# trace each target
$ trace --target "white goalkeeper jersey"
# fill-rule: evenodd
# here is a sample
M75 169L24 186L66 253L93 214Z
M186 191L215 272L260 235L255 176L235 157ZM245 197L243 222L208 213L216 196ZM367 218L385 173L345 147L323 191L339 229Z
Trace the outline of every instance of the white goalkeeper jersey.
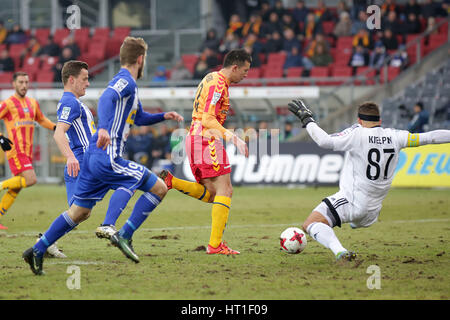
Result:
M380 127L366 128L357 124L339 133L329 135L314 123L310 123L306 128L313 139L319 146L337 151L347 151L340 179L340 190L348 201L359 211L374 211L381 210L381 205L390 188L398 161L400 150L408 146L418 146L418 135L411 134L407 131Z

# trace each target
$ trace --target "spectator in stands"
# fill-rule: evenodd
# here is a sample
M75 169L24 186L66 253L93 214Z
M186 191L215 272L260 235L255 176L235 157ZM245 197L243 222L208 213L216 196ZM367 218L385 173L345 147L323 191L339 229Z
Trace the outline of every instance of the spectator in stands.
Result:
M244 49L251 55L252 59L251 67L260 67L261 65L261 63L258 52L254 50L253 46L251 45L244 45Z
M28 43L26 48L22 51L20 58L21 64L23 64L23 62L26 57L33 56L33 57L36 56L41 47L39 43L35 37L31 37L31 38Z
M409 65L408 54L406 50L405 45L400 45L399 47L399 51L395 53L390 62L390 66L394 67L398 67L402 70L403 70L407 67L408 63Z
M4 25L4 22L2 21L0 21L0 44L1 44L6 40L8 33L8 31Z
M350 11L345 0L340 0L337 5L336 11L336 15L335 20L336 22L339 18L340 19L342 13L345 12L349 14Z
M285 70L292 67L302 67L303 65L303 61L302 63L303 57L297 46L292 46L291 51L287 54L285 62L283 68Z
M408 0L408 2L405 6L403 11L406 19L412 12L417 18L421 13L421 8L419 4L418 5L417 0Z
M283 40L279 31L274 31L268 38L268 39L265 45L265 52L268 53L278 52L282 50L283 46Z
M206 63L208 67L208 69L213 69L217 67L220 63L218 59L217 53L215 52L211 49L207 47L203 50L203 51L199 59L204 60Z
M242 29L242 35L243 37L247 37L250 33L257 35L259 35L261 30L262 24L262 19L259 15L255 14L251 14L248 22L245 23Z
M286 29L292 29L296 35L297 34L300 32L299 27L298 23L296 23L291 14L287 13L286 13L282 16L280 24L283 31Z
M363 49L365 48L363 47L359 45L359 47L358 45L350 58L349 63L348 65L352 67L357 68L355 67L367 66L369 62L369 56L367 50Z
M421 14L424 19L428 20L429 17L435 17L436 15L436 9L437 7L433 0L425 0L425 2L421 7Z
M291 29L285 29L283 33L284 37L283 46L283 51L287 52L285 53L291 52L292 47L296 46L298 50L301 51L301 45L300 41L296 38L294 31Z
M438 34L438 28L436 28L436 24L437 25L435 17L431 16L427 18L427 24L425 32L429 32L430 36L432 34Z
M6 48L2 50L0 56L0 73L5 72L13 72L15 68L13 59L9 56L8 50Z
M262 28L261 35L265 37L271 34L275 31L282 33L282 28L279 19L278 15L274 12L271 12L269 17L269 21L263 24Z
M389 11L386 18L383 20L381 25L383 30L389 29L393 32L392 33L396 35L400 35L404 33L404 27L402 23L397 17L397 15L395 11Z
M329 42L327 40L324 35L325 34L319 33L317 33L314 38L314 40L310 41L306 50L305 56L309 58L310 58L314 55L315 51L315 47L319 44L323 44L325 47L325 51L329 52L330 46Z
M315 47L314 49L314 53L309 59L313 65L317 67L321 66L325 67L330 65L333 61L333 59L331 55L324 44L323 43L318 43Z
M198 80L200 80L204 78L210 71L206 62L205 60L199 59L196 64L194 68L194 70L193 79Z
M27 42L27 37L25 33L21 28L19 24L14 24L12 30L8 32L8 34L5 43L12 44L23 44Z
M322 0L318 0L317 7L314 11L315 17L316 15L316 20L319 21L323 22L324 21L335 21L335 17L332 13L325 5L324 1Z
M60 47L54 42L53 38L54 37L50 35L45 45L42 46L36 54L37 56L42 58L43 59L44 59L50 56L53 57L58 57L60 54Z
M429 119L429 115L428 111L424 109L422 102L417 102L415 106L414 107L414 115L412 119L408 125L408 131L412 133L421 133L425 131L424 126L428 124Z
M366 12L367 6L367 0L353 0L352 3L353 4L350 11L351 19L352 20L356 21L359 19L361 11ZM357 31L356 29L356 31L355 34Z
M157 133L153 137L152 159L171 159L171 132L167 126L167 125L163 124L158 127Z
M397 14L399 13L399 8L395 2L395 0L385 0L383 4L381 6L381 14L383 17L393 12Z
M382 67L387 57L386 51L384 46L382 42L378 41L375 45L375 46L374 50L370 53L369 66L369 67L373 68L377 70Z
M301 33L301 40L310 40L314 37L316 33L321 32L323 32L320 21L316 21L316 17L314 13L310 12L307 16L305 24L303 29Z
M130 133L131 133L127 141L126 146L126 152L128 159L139 163L145 166L150 169L152 165L153 161L152 155L153 143L153 134L148 126L140 126L138 127L133 127Z
M216 29L214 28L210 28L207 32L206 37L201 46L199 51L202 52L205 48L209 48L217 53L219 52L219 48L221 40L218 38Z
M350 14L347 12L342 12L339 17L340 17L339 21L337 22L333 31L333 35L336 37L345 37L350 36L352 35L351 31L352 27L352 23L350 18Z
M74 56L70 47L67 47L63 49L58 61L53 67L54 77L54 82L61 82L61 71L64 64L68 61L72 60L76 60L76 57Z
M404 29L405 34L416 34L420 33L421 29L421 25L419 19L418 21L417 16L415 13L411 12L407 15L407 18L405 22Z
M353 35L357 34L359 30L367 27L366 24L367 18L368 18L365 10L366 9L359 11L358 15L358 19L353 21L351 29L351 34Z
M74 58L73 60L77 60L81 53L79 46L76 43L74 37L71 35L70 35L63 40L62 45L62 50L63 52L65 48L69 48L71 51Z
M152 79L153 84L157 85L158 86L165 86L165 85L167 81L167 75L166 68L163 66L158 66L156 70L155 74Z
M182 59L181 59L176 62L176 63L171 71L170 80L174 81L178 81L187 80L192 78L192 76L188 69L185 66Z
M371 38L367 29L365 28L363 28L359 30L357 34L353 36L353 40L352 44L354 48L358 46L361 46L368 50L372 49L372 43Z
M231 34L235 34L239 39L242 35L242 32L243 24L238 14L233 14L230 18L230 19L227 31L226 32L227 35L233 33Z
M388 29L386 29L383 34L383 37L380 39L387 50L397 50L398 48L398 44L397 37L393 35L393 34L392 30Z
M296 3L295 7L292 12L292 15L297 24L301 23L304 24L306 20L306 18L307 14L308 16L309 10L305 5L304 0L300 0Z
M278 16L280 20L281 18L284 14L288 12L284 7L283 5L283 1L280 0L276 0L274 6L272 10L272 12L276 13Z
M235 33L228 33L230 34L226 34L225 39L224 39L222 44L219 47L219 51L221 54L225 54L234 49L236 49L240 47L239 39Z
M268 1L263 1L261 4L261 8L259 14L261 16L263 24L269 22L269 18L271 13L271 7Z

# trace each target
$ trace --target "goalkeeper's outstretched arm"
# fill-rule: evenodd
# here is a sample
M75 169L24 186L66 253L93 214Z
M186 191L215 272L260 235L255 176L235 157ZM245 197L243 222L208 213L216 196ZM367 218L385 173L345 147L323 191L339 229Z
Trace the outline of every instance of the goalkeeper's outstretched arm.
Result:
M416 147L424 145L433 144L441 144L450 143L450 130L435 130L427 132L415 134L409 133L407 139L405 147Z

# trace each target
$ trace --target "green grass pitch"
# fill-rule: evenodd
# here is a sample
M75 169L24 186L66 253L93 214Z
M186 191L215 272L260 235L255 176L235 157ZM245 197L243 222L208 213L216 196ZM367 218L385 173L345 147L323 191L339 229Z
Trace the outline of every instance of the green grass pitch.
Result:
M57 242L67 255L67 259L46 259L44 263L45 276L39 277L33 275L21 257L22 252L34 243L38 232L44 232L56 216L66 209L65 189L61 186L37 185L21 192L10 211L0 221L10 228L6 231L0 231L0 299L164 299L215 300L242 299L246 300L327 299L450 299L450 189L392 189L384 202L379 222L368 228L352 230L348 224L334 230L344 246L359 253L359 261L341 265L336 263L330 251L308 237L308 245L303 253L291 256L279 250L279 235L288 226L298 226L324 197L336 192L338 188L235 187L230 215L224 237L231 247L242 252L238 257L207 255L204 249L209 239L211 206L172 190L134 235L134 246L142 262L134 265L106 240L96 238L94 230L103 220L111 193L95 207L90 218ZM123 225L140 193L138 191L118 221L118 228ZM72 268L78 270L79 288L74 287ZM379 269L379 282L375 281L371 265ZM368 284L379 284L378 288L369 289Z

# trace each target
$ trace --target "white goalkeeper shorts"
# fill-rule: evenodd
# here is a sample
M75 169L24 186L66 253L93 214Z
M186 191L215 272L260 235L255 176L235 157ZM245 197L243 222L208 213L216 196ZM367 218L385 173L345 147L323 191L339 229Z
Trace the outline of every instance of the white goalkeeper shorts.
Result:
M335 194L327 197L312 211L316 211L322 214L326 219L331 227L340 226L344 223L351 223L352 228L367 227L377 221L381 208L374 210L369 210L358 208L348 201L341 192Z

